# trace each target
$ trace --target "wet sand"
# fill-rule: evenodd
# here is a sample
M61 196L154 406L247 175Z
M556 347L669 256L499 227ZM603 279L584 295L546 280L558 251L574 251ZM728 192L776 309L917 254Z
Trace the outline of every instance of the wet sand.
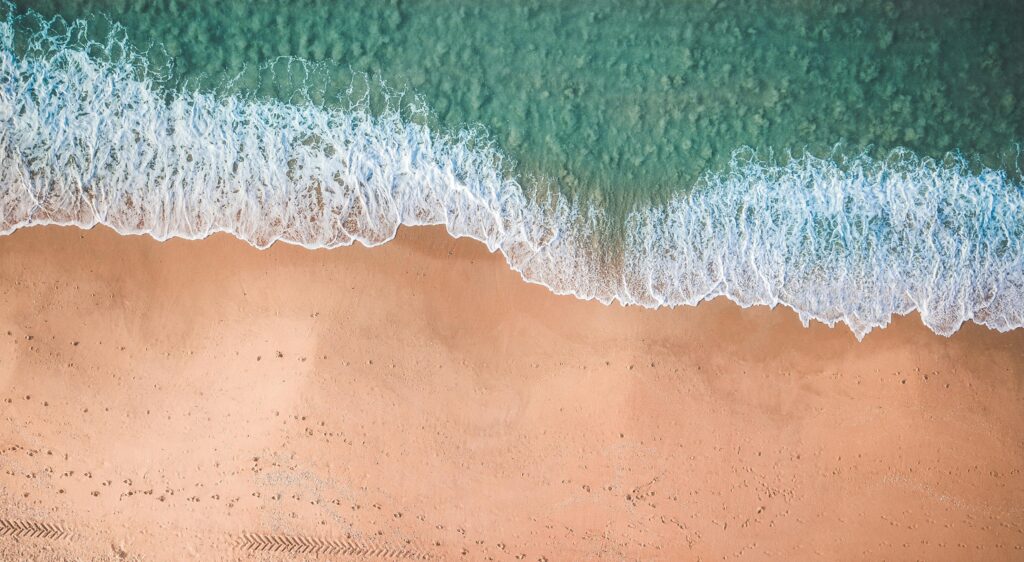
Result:
M451 239L438 229L406 229L386 247L311 251L279 244L262 252L224 234L201 241L164 242L97 229L35 227L0 238L0 560L366 560L429 557L436 560L628 560L767 559L1011 560L1024 555L1024 331L1001 334L970 324L951 338L936 336L910 316L857 342L848 330L814 325L805 330L790 310L742 309L726 301L658 312L579 301L524 282L476 241Z

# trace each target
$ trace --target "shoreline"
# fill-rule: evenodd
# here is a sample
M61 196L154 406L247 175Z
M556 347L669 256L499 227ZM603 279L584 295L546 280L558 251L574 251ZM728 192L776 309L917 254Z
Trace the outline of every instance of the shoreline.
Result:
M857 340L850 331L813 322L806 329L791 309L744 308L719 298L693 307L654 310L578 300L527 282L477 241L449 238L442 227L404 228L386 245L314 251L285 244L259 250L224 233L196 241L118 235L109 228L31 227L0 238L0 403L3 407L0 519L46 523L75 531L76 540L0 539L0 555L18 558L46 551L45 560L126 555L129 560L229 559L240 554L237 538L247 534L347 541L442 559L690 559L739 555L832 558L1010 559L1024 549L1024 441L1024 330L1000 333L970 322L949 338L932 333L914 313Z
M512 268L559 293L649 307L697 303L722 294L741 304L788 305L806 318L846 323L858 337L914 309L934 332L948 336L969 320L998 329L1024 327L1022 190L1002 156L993 169L970 161L989 151L943 134L935 150L918 150L911 139L936 140L936 135L920 135L920 120L901 127L908 140L882 133L884 150L871 151L882 130L861 131L858 120L850 121L861 140L841 149L848 134L823 134L825 152L787 149L807 145L809 128L792 137L697 134L689 122L674 136L641 134L597 159L575 149L574 134L541 151L561 154L604 178L662 168L672 176L691 155L699 181L614 182L619 189L605 189L557 165L547 174L517 176L511 158L468 113L450 128L431 125L429 104L375 104L371 96L338 105L298 102L308 83L285 81L287 100L252 92L163 88L163 76L147 73L147 51L137 51L117 25L86 44L88 22L79 19L65 25L36 15L18 16L9 7L0 24L0 73L11 85L3 107L11 119L0 148L12 165L0 170L4 231L28 223L102 223L122 229L192 237L226 229L260 247L284 238L312 247L389 241L401 227L444 224L455 236L471 236L501 250ZM992 131L1001 131L992 154L1006 154L1017 136L998 119L976 140L993 141ZM809 97L842 114L839 94L861 92L858 87L823 91ZM597 138L609 128L598 124L584 144L611 148ZM694 101L690 87L670 86L665 92L686 94L677 109ZM602 232L621 234L622 245L602 245ZM516 130L540 132L545 124L524 122ZM971 90L985 109L993 97ZM600 110L595 125L620 112ZM538 100L513 89L526 106ZM1011 112L1013 94L1000 103ZM585 97L603 106L607 96ZM543 148L561 134L543 136ZM633 197L649 192L649 205ZM903 114L886 111L883 122ZM490 106L505 122L500 104ZM979 127L976 110L967 122Z

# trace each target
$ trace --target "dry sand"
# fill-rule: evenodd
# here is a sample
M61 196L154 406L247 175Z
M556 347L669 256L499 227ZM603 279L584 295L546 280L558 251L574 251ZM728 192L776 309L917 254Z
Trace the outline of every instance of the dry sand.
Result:
M118 236L110 231L39 226L0 239L0 559L7 560L345 560L427 555L436 560L880 560L1024 559L1024 332L999 334L971 324L949 339L934 335L910 317L857 342L846 329L803 328L789 310L741 309L726 301L659 312L582 302L527 284L475 241L454 241L436 229L406 230L387 247L313 251L281 245L260 252L224 234L199 242Z

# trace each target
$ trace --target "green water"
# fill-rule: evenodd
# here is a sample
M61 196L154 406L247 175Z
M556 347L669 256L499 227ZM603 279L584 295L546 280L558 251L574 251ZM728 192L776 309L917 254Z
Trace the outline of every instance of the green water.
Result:
M163 50L175 60L173 84L223 91L250 91L287 100L307 81L316 103L339 103L356 72L423 98L431 112L431 125L445 131L479 124L515 163L517 175L550 177L565 192L600 196L608 207L627 208L693 185L704 172L723 169L734 149L746 146L784 158L787 152L829 155L838 142L846 155L866 150L878 156L900 146L937 159L954 149L983 164L1010 169L1014 143L1024 139L1024 32L1024 3L1018 0L958 2L832 1L501 1L385 1L197 2L193 0L32 0L18 3L19 9L93 20L101 33L100 12L123 25L137 48L159 45L152 56L161 60ZM272 80L265 66L283 55L320 63L309 78L279 59Z

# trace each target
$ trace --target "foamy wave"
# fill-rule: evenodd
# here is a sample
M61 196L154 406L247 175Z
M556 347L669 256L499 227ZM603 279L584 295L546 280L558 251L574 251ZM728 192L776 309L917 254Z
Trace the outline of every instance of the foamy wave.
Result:
M723 295L744 306L787 304L805 321L846 322L858 337L902 314L917 310L930 329L948 336L968 319L1004 331L1024 325L1024 193L1001 171L972 172L960 158L942 163L905 154L882 162L862 156L841 164L804 156L781 167L738 152L725 175L708 176L693 194L680 194L667 205L632 213L622 248L600 246L602 211L568 204L564 199L531 195L503 171L501 154L469 133L445 138L390 111L375 117L363 108L334 109L196 92L166 93L138 71L143 60L113 38L103 45L85 43L81 23L58 32L37 18L35 32L25 33L10 14L0 28L0 233L35 224L107 225L122 233L145 233L157 238L199 238L226 231L262 249L279 240L312 248L385 243L404 225L444 225L453 236L470 236L503 253L512 268L557 293L651 307L690 304Z

